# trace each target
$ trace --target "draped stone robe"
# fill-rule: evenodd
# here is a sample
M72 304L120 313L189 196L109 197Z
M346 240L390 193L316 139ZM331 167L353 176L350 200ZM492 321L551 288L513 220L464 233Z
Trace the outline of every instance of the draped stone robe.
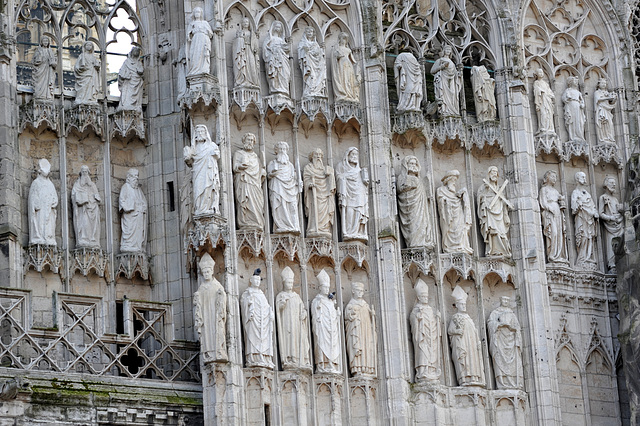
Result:
M53 91L55 80L55 69L57 65L57 56L55 51L49 47L39 46L36 50L33 57L34 71L34 98L45 100L53 100Z
M147 201L140 187L134 188L126 181L121 190L119 200L119 207L122 212L121 223L121 237L120 252L143 252L147 236Z
M346 337L350 368L352 375L362 374L375 376L377 363L376 357L377 350L375 324L373 312L367 302L362 299L351 299L345 309Z
M305 209L308 220L307 231L307 237L323 236L331 239L333 222L335 211L335 201L334 197L336 185L333 167L327 166L318 167L312 162L304 167L303 179L305 191ZM313 188L309 187L313 184Z
M485 380L480 339L474 323L469 315L465 312L457 312L452 317L448 330L452 352L452 359L454 363L459 386L476 385L485 385Z
M428 207L428 199L425 185L418 176L411 175L404 173L399 176L397 187L399 212L400 222L402 233L408 248L428 246L433 244L433 229Z
M264 177L264 170L261 165L256 153L242 149L235 152L233 158L234 180L234 190L236 201L236 220L238 229L243 230L248 229L263 230L264 226L264 195L262 187L262 181Z
M511 256L511 249L508 235L510 226L509 208L506 202L499 198L494 202L500 189L498 185L491 182L488 184L485 183L479 188L477 196L478 204L478 214L481 232L486 246L486 255L491 256Z
M97 105L97 96L100 86L98 71L100 63L93 53L83 51L78 58L74 67L75 79L75 85L76 95L75 104L82 104Z
M415 358L416 378L434 381L438 380L441 374L440 361L440 323L439 318L434 313L432 308L428 304L417 302L410 315L410 320L414 346Z
M143 76L144 69L142 60L135 60L129 57L125 61L120 69L118 79L118 85L120 92L120 98L119 109L138 111L142 111Z
M585 189L578 187L572 193L571 205L574 217L577 257L576 263L596 263L595 251L596 237L596 222L595 215L597 215L597 209L590 193Z
M298 46L298 56L302 73L303 83L303 98L316 97L323 97L327 96L326 91L326 66L325 55L323 50L315 39L311 40L304 34Z
M341 354L339 313L335 306L335 302L330 299L326 295L318 294L313 300L311 305L312 319L315 347L315 361L317 366L318 372L325 373L340 373L340 358Z
M546 238L546 245L547 257L549 262L567 262L567 254L565 242L565 235L564 216L559 203L561 195L555 188L549 185L544 185L540 188L539 195L539 201L542 211L542 215L543 233Z
M200 337L201 351L203 354L205 362L228 360L226 344L226 338L227 298L222 284L214 278L208 283L200 276L201 283L199 289L195 292L193 297L195 322L196 328Z
M195 147L190 147L189 154L193 161L192 168L192 176L194 207L194 215L210 214L219 212L220 182L218 164L218 159L220 156L220 151L217 145L210 140L206 142L197 142Z
M621 206L621 204L615 196L606 193L601 196L599 202L599 214L605 230L605 244L607 256L608 268L615 268L615 254L612 246L613 238L621 236L623 232L624 217L618 210Z
M272 310L264 294L260 289L250 287L242 294L241 301L242 312L245 331L245 351L247 366L260 366L269 368L273 368L273 350L272 339L274 315Z
M498 389L513 389L520 388L524 385L521 354L522 340L519 322L514 312L509 307L499 307L491 313L487 324L490 340L490 350L493 361L494 372Z
M187 76L192 76L202 74L208 74L211 72L210 68L211 51L213 31L209 23L202 19L196 19L190 23L187 31L188 47L188 69Z
M342 226L343 238L346 240L365 240L368 238L367 231L367 227L369 215L368 202L368 189L363 180L361 174L362 169L358 165L352 166L346 158L336 167L337 183L337 187L338 193L343 195L342 216Z
M88 179L88 183L82 183L82 177L80 177L73 186L71 197L73 205L73 221L75 230L77 247L89 247L100 248L100 214L99 203L100 197L96 198L98 191L96 185Z
M334 96L336 101L359 102L359 86L354 67L356 63L351 50L348 46L337 45L334 49L332 57L331 65Z
M296 233L300 233L300 226L298 214L298 200L299 190L295 168L290 161L282 162L274 160L268 164L267 171L270 177L269 182L269 191L274 229L274 233L291 232Z
M311 366L310 361L310 347L308 329L308 313L300 296L295 291L283 291L278 294L276 300L277 328L281 362L285 368L306 368Z
M58 196L55 187L49 178L38 175L31 185L29 192L28 204L29 210L29 244L39 244L56 246L55 231L57 213L56 208L58 204Z
M453 192L445 185L436 189L442 236L442 244L444 252L449 253L460 252L474 254L470 244L469 233L471 225L471 217L468 195L464 192L462 198Z

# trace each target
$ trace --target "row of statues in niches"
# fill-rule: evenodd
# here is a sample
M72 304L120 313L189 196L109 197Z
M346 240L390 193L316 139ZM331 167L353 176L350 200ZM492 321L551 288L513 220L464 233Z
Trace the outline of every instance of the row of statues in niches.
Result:
M29 245L57 246L56 235L57 209L59 202L58 194L50 177L51 165L47 159L39 159L37 170L38 175L31 184L28 199ZM72 214L76 240L75 241L76 248L100 249L101 212L100 205L103 201L96 185L92 180L89 168L83 164L71 192ZM139 173L137 169L130 169L120 191L119 200L119 209L121 213L121 230L120 253L144 253L147 239L148 213L147 201L139 184Z
M377 377L378 350L375 309L364 299L365 284L358 282L351 283L352 296L342 312L336 301L335 292L331 292L331 278L324 269L316 276L319 292L313 299L309 310L298 293L294 291L294 272L287 265L281 272L283 290L276 296L274 309L260 287L262 281L259 268L249 280L249 286L241 295L240 306L244 336L245 367L275 368L275 351L272 337L275 325L280 359L283 370L312 370L312 351L316 373L341 374L342 347L346 346L349 371L352 376ZM193 297L195 322L200 339L202 356L205 363L228 361L226 341L227 299L224 287L214 276L215 260L206 252L199 260L199 287ZM487 326L490 342L489 350L493 360L493 368L498 389L519 389L523 387L522 340L519 321L511 306L511 297L502 297L500 304L489 316ZM438 383L442 380L442 316L429 305L429 286L420 278L415 285L417 299L409 318L414 349L416 380ZM459 285L452 292L457 311L451 316L447 331L458 384L462 386L486 386L484 359L479 330L466 309L468 294ZM345 345L342 344L341 329L344 324ZM309 329L314 336L310 340Z

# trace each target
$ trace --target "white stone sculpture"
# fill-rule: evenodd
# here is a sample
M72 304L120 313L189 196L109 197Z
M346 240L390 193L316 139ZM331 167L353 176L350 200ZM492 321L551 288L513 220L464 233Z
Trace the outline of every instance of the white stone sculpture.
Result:
M282 141L276 144L275 151L276 158L270 162L267 167L267 172L269 180L269 192L273 223L274 226L273 233L300 233L300 226L298 212L298 198L300 190L300 186L294 165L289 160L288 152L289 146L286 142Z
M273 359L273 348L272 339L274 316L273 312L264 294L260 288L261 279L258 269L250 279L250 285L241 296L242 318L243 318L245 338L245 349L246 363L247 367L259 367L274 368Z
M452 53L452 49L449 45L445 45L442 51L442 56L436 60L431 69L431 72L434 76L434 87L435 97L438 103L438 111L441 116L455 116L460 115L459 108L459 98L461 87L461 83L460 74L451 58Z
M141 49L138 47L133 47L127 57L119 71L118 78L118 85L120 92L120 98L118 110L136 111L141 113L142 109L143 81L144 67L141 58Z
M496 120L496 116L495 79L491 78L488 71L484 65L473 66L471 70L471 81L473 90L475 109L477 120L480 123L488 121Z
M264 227L264 196L262 187L266 174L266 172L257 155L253 150L256 140L255 134L247 133L242 137L243 149L236 151L233 156L234 190L236 202L236 221L238 229L243 230L258 230L262 231Z
M228 359L226 341L227 297L223 286L214 276L215 260L206 252L199 261L199 288L193 295L195 326L200 338L200 348L204 362L226 361Z
M417 157L410 155L404 158L402 162L402 169L397 179L397 192L400 223L400 227L407 247L433 247L434 243L433 228L432 218L428 207L429 199L425 183L420 176L421 166Z
M316 148L309 155L309 164L305 166L303 174L305 211L308 219L307 230L307 237L318 237L331 238L335 211L335 202L334 198L336 190L336 185L334 171L331 166L324 166L323 161L323 153L320 148Z
M40 100L52 100L54 96L53 92L56 76L55 71L57 67L57 54L50 46L50 38L46 36L42 36L40 40L40 46L36 49L33 57L34 73L34 98Z
M258 43L251 30L249 17L242 18L241 28L237 31L235 39L233 43L233 64L234 88L242 88L246 87L253 88L260 87L259 70Z
M598 143L615 143L615 134L613 124L613 110L617 101L617 97L615 93L607 90L607 80L603 78L598 81L597 89L594 93L595 121L597 137Z
M178 102L186 95L187 91L187 83L186 79L187 67L187 63L185 50L185 46L181 46L178 52L178 57L173 61L173 65L176 67L177 91L177 98L176 98Z
M376 376L377 356L377 350L375 316L375 310L363 299L364 293L364 284L359 282L352 283L352 298L345 308L345 329L347 349L351 374L354 375L363 375Z
M277 295L276 300L276 306L277 328L281 363L284 369L306 369L311 368L310 357L310 346L308 330L308 312L300 296L293 290L294 278L294 273L288 265L282 270L281 277L283 281L284 290Z
M523 387L522 340L520 325L516 315L509 306L510 302L510 297L504 296L500 298L502 304L491 313L487 323L490 344L489 349L493 362L496 384L498 389L518 389Z
M119 208L122 214L121 219L121 236L120 251L123 253L139 253L144 252L147 236L147 228L148 224L147 215L148 208L146 199L139 185L139 173L137 169L130 169L127 174L126 182L122 186L119 198Z
M311 305L312 321L312 325L314 337L314 351L317 373L340 373L340 359L341 355L340 340L340 317L341 311L336 307L335 294L329 295L330 285L330 277L323 269L317 276L319 284L319 292L313 300Z
M92 182L88 166L84 165L80 169L79 177L72 188L71 197L73 209L73 220L76 238L76 247L100 248L100 211L99 204L102 201L97 188L94 182Z
M567 80L567 87L562 96L562 101L564 105L564 116L565 124L569 137L569 141L576 142L585 142L584 129L586 119L584 110L585 108L585 104L583 96L578 87L578 77L569 77Z
M100 87L99 71L100 69L100 61L94 56L94 46L92 42L87 41L83 45L81 53L76 61L74 68L76 97L74 103L76 105L97 105L97 98Z
M361 79L360 75L356 70L357 63L348 44L349 35L343 32L338 35L338 45L334 47L332 56L331 67L334 96L335 102L359 102L360 86Z
M210 66L213 31L209 23L204 20L203 11L199 6L193 9L192 19L187 29L187 77L205 74L210 74L211 70Z
M461 287L457 286L452 293L455 303L457 311L452 317L448 330L452 352L452 360L454 364L458 383L459 386L485 386L485 379L481 343L477 329L473 321L466 311L466 302L468 295Z
M38 163L38 175L32 183L30 187L28 200L29 216L29 244L33 245L37 244L55 246L57 245L55 237L58 197L56 190L49 177L51 166L48 160L44 159L40 159Z
M576 265L584 265L590 264L595 266L596 260L595 252L596 240L596 221L599 217L598 210L592 197L588 189L585 173L580 171L575 174L575 178L577 185L573 191L571 197L571 207L574 218L577 255Z
M420 278L416 283L415 288L417 299L416 303L410 315L410 321L414 347L416 375L416 380L424 380L432 382L438 382L441 374L440 359L441 331L440 314L434 312L428 302L428 288L426 283Z
M367 168L360 168L359 163L359 152L357 147L351 147L346 151L344 159L339 163L336 169L338 200L341 212L343 241L362 240L366 241L368 238L367 226L369 217L368 194L369 177Z
M462 253L473 254L473 250L471 247L469 234L472 224L470 201L466 187L456 191L456 185L460 172L456 170L451 170L446 172L442 179L443 185L437 188L436 192L442 237L442 244L444 253Z
M263 53L269 90L270 94L281 94L289 96L290 90L289 88L291 76L291 65L289 61L289 56L290 48L289 43L285 40L283 23L279 21L274 21L271 25L268 35L263 44Z
M555 263L553 262L568 263L567 252L565 242L565 220L563 211L566 207L565 201L565 197L558 192L554 186L557 181L557 173L551 170L546 172L543 178L543 184L539 192L539 201L542 212L542 218L543 232L546 238L546 250L548 262Z
M616 265L615 262L615 254L613 248L613 239L622 235L624 231L624 215L623 217L624 208L623 204L615 197L616 185L616 178L609 176L604 179L604 185L605 193L599 197L599 216L604 226L604 231L607 266L611 272L615 272Z
M535 73L535 77L536 79L533 85L534 93L534 101L537 114L538 124L538 134L551 134L555 135L554 119L555 103L555 94L547 82L544 78L545 75L543 69L538 69Z
M198 216L215 214L219 214L220 182L218 163L220 156L220 151L216 143L212 141L209 131L206 125L196 125L192 139L191 146L184 147L183 154L185 163L192 168L193 215Z
M398 96L397 112L417 112L421 111L421 104L423 97L423 75L420 65L412 53L404 52L398 55L394 64L394 74Z
M327 97L327 92L326 87L327 81L327 77L325 53L323 49L316 40L315 30L311 27L306 27L302 37L298 45L298 58L300 67L302 72L303 86L303 90L302 99L321 97Z
M511 249L509 239L509 232L510 224L509 211L513 210L515 206L506 198L506 190L507 180L504 181L502 185L498 185L498 168L494 166L489 166L487 174L487 179L483 179L483 184L478 190L477 195L478 213L480 230L486 245L486 256L511 256Z

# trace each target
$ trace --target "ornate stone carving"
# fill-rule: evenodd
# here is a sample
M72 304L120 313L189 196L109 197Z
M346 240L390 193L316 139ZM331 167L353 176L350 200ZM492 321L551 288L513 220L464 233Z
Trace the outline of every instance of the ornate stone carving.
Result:
M241 111L245 112L249 106L249 105L254 104L258 108L262 108L262 102L260 94L260 90L256 88L242 87L237 87L232 90L233 101L239 106Z
M100 61L94 56L94 43L87 41L82 45L82 52L77 59L74 68L76 97L73 105L97 105L101 86L99 77Z
M330 279L328 274L323 269L317 276L319 287L319 292L313 300L311 306L312 322L314 337L314 350L317 373L333 373L338 374L341 372L340 363L341 354L340 341L340 320L341 312L336 306L335 293L329 294L330 286Z
M211 52L211 41L213 37L213 31L209 23L203 19L203 10L199 7L194 7L192 17L187 29L187 78L191 76L196 76L204 74L210 74L211 70L210 64Z
M543 180L543 184L539 192L539 201L541 209L543 230L544 236L545 234L547 259L551 263L567 263L568 261L565 239L565 222L563 210L566 208L565 197L554 187L557 181L557 172L550 170L545 173Z
M418 62L412 53L404 52L398 55L394 64L394 73L399 100L396 108L398 112L402 113L411 112L421 112L421 105L423 97L423 77L422 70Z
M221 100L217 77L209 74L200 74L198 75L188 76L186 77L188 89L183 97L178 101L183 108L191 109L200 102L206 107L220 104Z
M307 261L308 262L315 257L320 258L324 258L333 259L333 252L334 248L333 241L327 238L306 238L305 241Z
M410 248L401 250L402 266L403 273L405 274L410 271L411 265L415 265L424 275L433 275L435 267L434 262L435 258L432 249L428 249L424 246L419 248Z
M24 266L25 275L27 271L32 268L38 272L44 271L45 265L49 267L50 271L57 274L62 264L62 256L61 254L55 245L34 244L28 247Z
M56 104L50 101L44 101L33 99L20 106L20 131L22 132L28 126L36 130L43 126L45 126L57 133L59 129L59 110Z
M76 247L93 248L100 248L100 233L101 223L100 219L101 215L99 206L102 200L95 183L92 182L88 166L84 165L80 169L79 177L74 184L71 194L71 199L73 207L73 218L76 240Z
M240 230L236 232L238 252L240 253L244 248L248 249L251 254L256 258L260 257L263 252L264 244L264 235L262 231L254 230Z
M278 253L283 253L291 262L297 257L299 257L299 253L300 237L296 235L288 234L283 234L281 235L271 235L271 240L272 258L275 258Z
M429 134L431 139L435 139L439 144L444 145L447 140L454 140L459 139L461 143L461 146L464 146L466 141L466 128L461 118L456 116L450 116L429 122Z
M623 218L624 206L615 196L616 186L616 179L611 176L607 176L603 182L605 193L599 197L599 216L604 227L604 235L607 267L611 273L615 273L616 269L615 262L615 253L613 247L613 239L621 236L624 232L624 216Z
M571 141L563 143L563 153L561 157L564 161L568 161L572 158L577 158L581 156L588 159L589 155L589 145L584 141Z
M550 154L555 151L560 158L563 159L565 158L562 144L559 138L556 134L536 134L534 138L535 145L536 151L536 155L545 154Z
M410 129L423 129L426 125L426 123L422 111L409 111L405 112L399 113L393 116L393 132L397 134L403 134L407 133Z
M486 146L496 146L501 151L503 151L504 142L502 129L499 121L486 121L479 124L471 126L469 129L469 139L466 144L467 149L470 149L474 145L481 150Z
M235 152L233 158L234 186L234 190L236 201L236 222L239 230L264 230L264 196L262 188L262 184L266 176L266 172L257 155L253 150L256 140L255 134L247 133L242 137L243 149Z
M34 99L45 101L52 101L54 97L55 73L58 61L57 54L50 46L50 38L47 36L42 36L40 40L40 45L36 50L33 57L34 73Z
M456 286L452 294L457 309L457 313L453 314L448 330L452 352L452 360L455 367L458 384L461 386L485 386L485 380L481 344L476 326L471 318L466 311L466 302L468 295L461 287Z
M108 274L107 267L108 255L99 248L91 248L81 247L70 252L72 257L71 262L70 273L72 276L75 272L79 272L84 276L88 276L93 269L93 272L100 277L104 277Z
M334 47L331 60L331 64L334 99L335 103L359 103L360 97L360 86L361 78L360 74L356 72L356 68L357 63L350 48L348 43L349 37L347 33L342 32L338 36L338 44Z
M190 222L186 232L185 245L187 252L198 253L201 248L209 244L213 247L220 245L224 246L228 244L229 238L226 218L216 215L204 216L195 218Z
M479 123L496 120L496 114L495 85L495 80L491 78L484 64L479 66L473 66L471 70L471 81L473 90L476 116Z
M330 111L328 100L326 97L308 97L301 100L299 105L302 112L308 117L310 121L314 121L317 115L321 113L327 118L331 116Z
M116 261L117 267L115 277L123 276L130 280L134 278L136 274L143 280L149 280L149 267L148 256L144 253L121 253L116 256Z
M315 30L310 26L305 28L302 38L298 45L298 58L300 67L302 72L303 88L302 99L322 97L326 98L327 94L326 83L327 85L325 53L316 40Z
M368 193L369 177L367 168L360 168L359 163L359 152L357 147L351 147L346 152L344 158L338 165L336 169L338 200L341 213L342 223L342 236L344 241L355 240L367 241L368 237L368 227L367 227L369 216Z
M130 169L127 174L127 179L120 192L119 201L119 209L121 212L121 230L120 253L144 253L146 244L148 220L147 217L147 201L139 185L138 177L139 173L137 169Z
M402 169L397 179L396 188L398 200L400 226L407 248L422 247L434 248L434 228L431 218L429 206L429 199L424 179L420 176L421 166L417 157L411 155L404 158L402 162Z
M308 312L300 296L293 290L294 274L290 267L286 266L283 270L281 274L284 290L277 295L276 300L276 308L277 326L280 358L284 369L311 369L310 356L310 347L308 331Z
M564 118L565 124L569 137L569 141L578 142L585 142L585 136L584 128L586 119L584 110L585 108L585 104L583 96L578 87L578 81L577 77L569 77L567 80L567 87L563 93L562 97L562 101L564 105Z
M424 380L432 382L438 382L441 374L440 352L441 334L441 321L439 312L434 312L428 302L428 288L426 284L423 280L419 279L415 286L417 300L410 315L411 328L414 346L416 375L416 380Z
M511 298L504 296L501 299L501 305L491 312L487 325L490 343L489 349L493 360L494 372L498 389L518 389L524 386L522 363L522 341L520 325L516 315L509 306Z
M362 119L362 112L360 108L360 104L356 103L343 101L339 101L334 103L334 111L336 119L346 123L351 119L355 119L359 124Z
M586 179L586 174L583 172L576 172L575 177L577 186L572 193L571 200L571 207L574 218L577 255L576 265L593 271L596 267L595 244L596 246L596 227L598 216L598 210L591 195L588 190Z
M275 149L276 158L269 163L267 167L267 172L269 179L269 192L273 223L273 233L300 233L300 223L298 215L298 199L302 183L298 181L299 179L294 166L289 160L288 152L290 147L287 142L281 141L276 144Z
M260 80L259 79L259 69L258 46L257 39L251 31L249 18L246 17L242 19L241 26L236 33L236 37L233 43L233 61L234 89L241 88L257 88L259 93Z
M48 160L44 159L40 159L38 163L38 175L32 183L30 187L28 201L29 241L29 245L35 245L56 246L56 223L58 200L57 192L49 177L51 166Z
M348 258L352 258L359 267L363 267L363 262L368 259L368 251L367 247L363 242L357 241L354 241L346 243L339 243L340 259L340 263L342 263Z
M618 169L622 169L624 167L624 163L620 153L619 149L616 143L601 143L591 147L591 161L593 165L597 165L602 162L603 163L612 163L617 165Z
M469 233L472 223L470 202L468 193L465 187L456 191L456 184L460 173L456 170L450 170L443 176L442 181L443 185L436 190L436 194L442 235L442 248L445 253L454 253L458 252L470 254L474 254L470 244Z
M220 184L220 180L218 168L218 160L220 157L220 151L216 143L212 141L208 128L204 125L200 124L195 126L195 130L192 138L191 145L183 148L183 155L185 163L192 168L193 217L195 217L219 214Z
M613 123L613 110L617 101L617 97L615 93L607 90L607 80L603 78L598 81L597 89L594 93L594 100L596 132L597 136L598 144L605 143L615 143L615 133Z
M377 340L375 314L374 309L363 299L364 293L364 284L359 282L352 283L352 298L345 308L345 329L347 350L351 374L355 376L363 375L372 376L376 376L377 358Z
M442 278L449 270L453 269L458 272L460 276L465 277L469 277L473 267L472 259L470 255L465 253L451 253L449 254L445 253L440 255L440 273Z
M335 198L336 185L334 171L331 166L324 166L323 161L324 154L321 149L317 148L310 153L309 158L310 163L304 167L303 179L305 195L305 211L308 219L307 232L307 236L312 238L319 237L331 238L332 234L335 210Z
M284 95L288 100L290 93L291 66L289 60L289 56L290 48L289 44L285 39L283 22L278 21L274 21L271 25L268 36L266 38L263 45L263 53L266 71L267 80L269 85L269 92L271 95L276 94Z
M534 95L534 101L537 115L538 125L538 130L537 135L542 135L546 134L551 135L556 135L554 123L555 101L555 94L549 85L546 80L544 80L545 75L543 69L538 69L535 73L535 81L533 85Z
M72 129L76 129L78 133L82 134L89 129L93 130L98 136L102 135L103 129L103 114L102 107L98 105L78 104L70 108L65 110L66 133L68 134Z
M138 47L133 47L127 57L119 71L118 78L118 85L120 92L120 101L117 109L122 110L142 112L143 79L144 69L141 57L141 49Z
M144 121L142 111L128 110L119 110L109 115L111 126L111 138L120 137L124 139L132 136L143 140L146 138Z
M270 369L274 369L273 358L273 346L272 342L274 314L264 294L260 288L261 279L259 273L259 268L250 279L250 285L241 296L241 305L245 336L245 354L247 367L262 367Z
M200 339L200 349L205 363L220 361L225 362L228 358L227 354L226 341L227 297L223 286L214 276L215 260L206 252L199 261L199 287L193 296L195 326Z
M177 54L177 58L172 62L173 66L176 67L177 81L177 95L176 99L179 105L182 101L182 100L187 94L187 84L186 75L187 71L186 46L182 45L179 49Z
M509 240L509 232L510 224L509 211L514 209L513 204L507 199L505 190L509 180L505 180L501 186L498 185L498 167L492 166L488 168L487 179L483 179L483 185L478 189L477 198L479 223L482 236L486 245L485 252L486 256L511 256L511 246Z

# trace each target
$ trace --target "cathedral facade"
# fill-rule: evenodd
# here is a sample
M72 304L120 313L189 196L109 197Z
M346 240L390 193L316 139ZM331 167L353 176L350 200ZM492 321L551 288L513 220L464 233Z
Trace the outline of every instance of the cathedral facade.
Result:
M0 268L0 424L409 425L636 425L640 403L640 303L639 278L640 168L638 142L638 34L640 11L630 0L198 0L10 0L0 3Z

